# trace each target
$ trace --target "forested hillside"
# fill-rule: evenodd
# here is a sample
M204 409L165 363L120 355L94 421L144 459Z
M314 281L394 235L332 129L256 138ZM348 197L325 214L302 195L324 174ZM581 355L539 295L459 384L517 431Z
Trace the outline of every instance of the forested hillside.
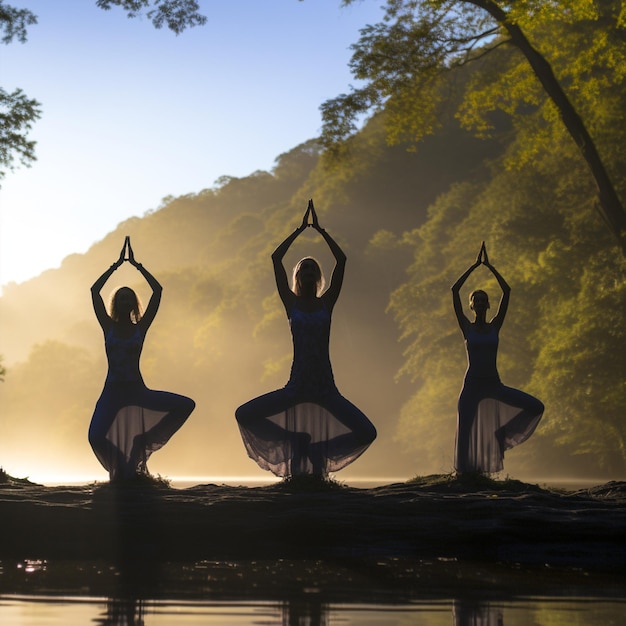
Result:
M68 257L61 266L23 284L5 286L0 302L1 348L7 375L0 387L0 462L9 472L25 474L42 464L51 471L105 477L87 443L87 427L106 372L101 332L91 310L89 286L118 257L125 235L130 235L137 257L165 286L161 310L147 338L141 363L147 385L193 396L198 406L186 425L150 463L151 470L168 475L260 475L254 463L246 458L233 415L238 404L287 382L291 352L288 324L274 287L270 253L299 222L311 196L323 223L349 256L344 289L334 315L330 350L338 388L370 417L379 430L379 441L344 474L351 476L403 476L452 470L457 397L465 368L464 346L451 306L450 285L470 265L484 239L492 261L512 286L511 307L501 335L499 367L504 382L536 394L547 405L544 418L533 438L505 458L506 472L523 477L622 476L626 473L626 361L625 357L626 262L595 208L595 189L579 153L543 101L527 102L522 110L489 113L478 137L472 113L461 119L453 114L469 90L475 104L507 74L520 73L523 60L504 47L438 84L446 95L436 129L418 144L387 145L384 110L349 142L350 153L330 167L313 140L278 157L272 172L257 171L244 178L223 177L215 187L162 201L162 205L118 226L85 254ZM626 196L624 152L626 89L600 65L594 69L599 91L573 91L622 195ZM287 266L312 253L329 272L332 260L319 236L304 234L286 260ZM125 263L103 291L128 283L147 298L147 289L136 272ZM486 287L496 304L497 284L478 270L466 288ZM567 32L568 47L583 46L589 33Z

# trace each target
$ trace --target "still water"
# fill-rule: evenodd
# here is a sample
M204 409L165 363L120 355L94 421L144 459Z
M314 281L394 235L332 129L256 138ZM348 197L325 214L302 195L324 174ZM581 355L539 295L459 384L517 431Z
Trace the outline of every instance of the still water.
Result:
M270 602L185 602L145 601L130 605L97 599L53 598L4 598L0 598L0 614L3 626L79 625L96 624L103 626L132 626L209 625L242 626L252 625L343 626L353 625L374 626L384 625L395 626L421 625L428 626L505 626L540 625L551 626L613 625L625 624L624 604L616 601L543 599L531 598L515 602L502 602L472 606L466 606L455 601L448 601L381 606L365 604L342 604L310 606L295 606Z
M105 563L50 562L42 560L4 561L0 562L0 625L5 626L158 626L243 625L322 626L409 626L605 626L626 624L626 600L623 576L546 568L523 569L509 566L448 561L415 561L403 559L332 562L316 561L232 561L163 564L127 563L122 566Z

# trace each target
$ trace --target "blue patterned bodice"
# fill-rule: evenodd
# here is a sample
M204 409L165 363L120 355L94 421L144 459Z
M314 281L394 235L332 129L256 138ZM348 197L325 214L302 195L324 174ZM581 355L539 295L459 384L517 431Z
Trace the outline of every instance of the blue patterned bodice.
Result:
M107 381L124 382L141 381L142 377L139 368L139 362L144 340L144 335L138 327L131 336L126 338L117 336L112 327L105 334L105 347L108 363L108 368Z
M468 324L466 328L465 337L465 341L468 360L468 368L465 375L478 378L499 378L496 363L499 340L498 331L493 325L486 333L477 332L472 324Z
M329 343L331 315L325 307L315 311L309 312L302 311L294 305L289 318L292 336L294 353L290 377L286 387L295 391L298 395L312 398L327 394L336 390L329 355Z

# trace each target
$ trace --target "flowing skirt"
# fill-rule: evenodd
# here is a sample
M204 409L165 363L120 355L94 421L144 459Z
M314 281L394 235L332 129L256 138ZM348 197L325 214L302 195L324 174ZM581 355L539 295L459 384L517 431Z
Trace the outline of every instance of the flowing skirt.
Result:
M532 435L543 414L544 407L541 401L522 391L503 385L498 378L481 379L466 377L458 402L458 415L455 451L455 467L458 472L480 472L493 473L503 470L504 451L522 443Z
M292 389L284 388L251 400L237 409L236 417L248 456L262 468L282 477L303 474L326 476L329 472L336 472L351 463L365 451L376 437L376 429L367 417L355 406L335 391L322 398L307 398L297 397Z
M111 480L126 479L147 471L146 464L151 454L162 447L184 423L195 407L195 402L184 396L168 392L148 389L142 381L124 382L115 382L107 381L96 405L89 429L89 441L98 460L109 473Z

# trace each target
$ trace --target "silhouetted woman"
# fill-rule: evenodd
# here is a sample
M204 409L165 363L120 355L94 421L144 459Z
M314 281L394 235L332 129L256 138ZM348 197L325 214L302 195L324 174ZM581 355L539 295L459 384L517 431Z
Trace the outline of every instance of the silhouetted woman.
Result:
M97 279L91 289L94 311L103 331L108 364L108 372L103 390L95 408L89 430L89 441L99 461L109 472L110 480L124 480L148 473L146 463L151 454L162 447L183 424L195 407L194 400L177 394L147 389L140 372L139 362L145 336L157 313L161 298L162 288L158 281L136 260L128 236L118 260ZM142 316L140 301L134 291L128 287L121 287L114 292L108 314L100 293L107 280L126 260L139 271L153 290L146 311Z
M455 467L458 472L497 472L503 469L504 451L523 442L533 433L544 411L544 406L539 400L523 392L503 385L498 374L496 363L499 335L509 304L510 287L489 261L484 241L476 260L452 286L453 303L458 322L465 339L468 362L468 366L458 404L458 415L455 454ZM459 291L471 273L483 263L496 278L502 290L502 295L496 316L489 322L485 318L490 307L487 293L481 290L473 291L470 296L470 308L476 317L472 323L464 314L459 295Z
M272 255L276 284L290 323L294 351L290 377L286 387L251 400L237 409L236 416L248 455L261 467L283 477L301 474L312 474L323 477L344 467L361 455L376 437L376 430L370 421L357 407L341 396L335 385L329 357L329 340L331 315L342 286L346 257L338 245L326 231L320 227L313 204L310 200L301 225L279 245ZM324 282L320 266L315 259L308 257L301 260L293 270L293 291L290 286L282 260L294 240L305 230L309 225L320 233L328 245L336 261L329 288L322 293ZM312 223L307 223L310 215Z

